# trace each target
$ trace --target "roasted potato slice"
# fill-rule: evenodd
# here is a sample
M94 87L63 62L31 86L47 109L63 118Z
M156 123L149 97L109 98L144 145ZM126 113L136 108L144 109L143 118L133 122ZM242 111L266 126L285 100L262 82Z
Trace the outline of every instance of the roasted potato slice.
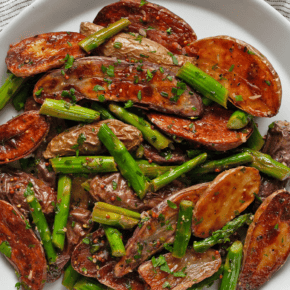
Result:
M49 130L49 124L46 120L44 116L39 115L38 111L28 111L10 120L6 123L0 126L0 164L5 164L17 160L26 156L33 152L40 144L47 134Z
M23 289L39 290L43 289L47 275L47 265L45 255L41 243L37 238L32 230L27 227L28 221L18 212L19 211L6 201L0 200L0 242L2 251L7 259L13 266L20 276L20 281L24 284Z
M132 236L128 241L126 245L126 255L122 257L120 261L116 264L114 272L116 277L121 277L129 273L148 258L153 255L164 247L164 243L169 243L173 242L175 233L178 216L178 209L179 203L183 200L190 200L195 204L209 186L209 183L203 183L186 188L172 195L159 204L145 215L144 214L145 220L143 220L142 227L137 227ZM176 208L173 208L168 205L168 200L176 204Z
M196 58L196 64L199 68L213 77L229 90L229 100L236 106L254 116L263 117L271 117L277 114L281 103L282 90L280 80L277 73L265 56L264 56L255 48L243 41L227 36L216 36L202 39L191 44L189 48L191 52L189 55Z
M150 121L165 133L184 139L188 140L198 145L201 145L210 150L223 151L229 150L237 147L246 142L252 133L252 129L250 124L242 130L229 130L226 125L233 111L225 109L217 105L210 106L206 106L204 114L201 119L195 120L190 120L151 112L147 115Z
M217 272L221 264L221 258L218 251L210 249L203 253L196 253L192 248L187 250L184 257L180 258L174 258L171 253L164 254L164 257L171 272L171 274L162 270L158 267L154 267L152 261L148 261L142 264L138 269L138 271L141 276L151 288L151 290L164 290L164 283L167 282L168 288L172 290L186 290L194 284L198 283ZM181 272L187 276L182 277L175 277L172 273Z
M159 43L175 54L185 54L186 52L185 47L190 43L197 39L196 35L192 28L184 20L167 9L163 6L147 2L136 1L128 0L123 0L118 2L110 4L101 9L94 20L94 23L98 25L105 26L115 22L121 18L128 18L131 23L128 28L128 32L138 33L141 31L148 38Z
M63 90L70 93L70 89L74 88L76 100L80 100L84 98L99 101L106 101L126 102L130 100L136 105L166 113L177 114L186 117L193 117L200 116L203 111L203 107L201 97L196 93L190 91L190 88L183 83L179 82L173 73L166 69L160 70L160 67L155 64L145 62L143 63L130 63L112 58L100 57L87 57L75 61L73 67L68 70L64 70L66 76L62 75L62 70L55 70L47 74L38 81L34 89L34 95L36 101L40 103L44 102L44 98L61 99ZM40 96L35 93L42 88ZM170 80L166 77L172 76Z
M55 32L51 33L47 33L38 35L24 39L11 47L8 51L6 61L7 68L15 75L19 77L27 77L42 73L54 68L58 68L64 65L67 54L75 59L78 58L83 57L87 54L79 47L78 42L84 39L86 37L80 33L70 32Z
M265 282L269 280L272 275L284 264L290 252L290 193L285 190L279 190L265 199L255 214L254 219L248 230L244 247L244 254L242 266L237 287L238 290L259 289Z
M248 167L241 166L236 168L225 171L217 176L196 204L194 211L192 227L194 236L205 238L211 235L211 233L223 227L228 222L243 211L253 202L255 197L253 194L259 192L260 180L259 172L257 169Z
M105 122L113 132L124 144L129 151L139 146L142 141L143 141L142 134L138 129L133 126L124 123L118 120L108 119L110 120L104 120L99 122L95 122L87 125L80 125L73 127L54 137L48 145L45 152L43 154L44 158L48 159L53 158L57 156L75 155L76 149L78 149L80 154L87 155L92 155L101 153L106 151L106 149L100 141L97 135L100 127ZM85 141L78 147L78 141L80 135Z

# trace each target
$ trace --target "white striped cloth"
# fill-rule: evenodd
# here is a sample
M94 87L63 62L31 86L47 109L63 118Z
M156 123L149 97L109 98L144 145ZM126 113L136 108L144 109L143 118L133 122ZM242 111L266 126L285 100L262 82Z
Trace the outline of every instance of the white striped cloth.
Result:
M24 9L36 0L0 0L0 31L16 16ZM271 5L279 12L284 16L290 21L290 0L264 0L267 2Z

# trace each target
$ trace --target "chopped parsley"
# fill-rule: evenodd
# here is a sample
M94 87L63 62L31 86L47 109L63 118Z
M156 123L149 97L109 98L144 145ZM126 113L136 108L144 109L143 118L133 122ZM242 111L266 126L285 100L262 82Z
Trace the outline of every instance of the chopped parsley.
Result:
M174 65L178 65L178 61L174 54L170 52L166 53L170 56L171 56L172 60Z
M113 46L113 47L117 49L121 49L122 47L122 43L120 42L115 42Z
M167 203L169 207L173 209L177 209L177 205L171 201L169 200L167 200Z
M68 54L67 54L65 58L62 60L65 61L65 65L64 68L67 69L71 68L74 62L74 57Z

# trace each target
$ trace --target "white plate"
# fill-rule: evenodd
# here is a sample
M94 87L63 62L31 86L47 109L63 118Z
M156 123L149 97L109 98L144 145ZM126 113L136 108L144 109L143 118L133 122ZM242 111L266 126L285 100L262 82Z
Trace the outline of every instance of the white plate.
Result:
M279 114L272 119L259 119L261 133L266 133L267 127L273 120L290 120L290 23L273 8L261 0L165 0L154 0L154 2L166 7L187 21L194 29L199 39L210 36L221 35L228 35L245 41L257 48L264 55L269 59L281 78L283 91L283 100ZM3 84L6 74L5 56L10 43L16 42L26 37L41 33L55 31L79 31L79 22L84 21L92 21L102 7L113 1L97 0L38 0L16 17L0 34L0 79ZM266 290L283 290L290 289L289 280L290 260L262 289ZM0 289L15 290L16 277L12 268L1 254L0 259ZM0 114L0 123L2 124L17 114L10 104ZM64 290L60 280L55 283L46 285L45 290Z

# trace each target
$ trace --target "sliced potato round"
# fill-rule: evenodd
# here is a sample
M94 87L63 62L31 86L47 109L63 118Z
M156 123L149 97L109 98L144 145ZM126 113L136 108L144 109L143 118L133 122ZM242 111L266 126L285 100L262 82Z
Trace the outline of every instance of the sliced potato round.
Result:
M194 210L192 227L194 236L205 238L209 236L213 232L220 229L228 222L245 210L253 201L255 197L253 194L259 192L260 183L260 179L259 171L254 168L241 166L233 169L228 170L218 175L198 201Z
M282 92L281 83L277 73L269 61L255 48L243 41L227 36L218 36L202 39L195 42L190 45L190 56L196 57L196 65L202 70L210 75L226 87L229 92L229 100L236 106L254 116L263 117L271 117L277 114L280 107Z

